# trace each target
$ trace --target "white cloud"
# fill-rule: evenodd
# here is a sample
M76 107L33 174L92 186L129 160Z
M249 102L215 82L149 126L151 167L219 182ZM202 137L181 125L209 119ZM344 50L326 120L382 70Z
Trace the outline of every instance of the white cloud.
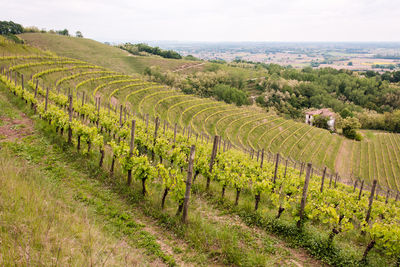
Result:
M88 37L103 41L168 40L221 41L382 41L399 41L400 9L396 0L382 0L378 1L368 0L273 0L255 0L251 1L235 0L206 0L200 1L178 0L168 1L164 0L142 1L116 0L112 1L100 0L76 0L62 1L40 0L33 1L21 0L7 1L1 2L0 16L1 20L12 20L26 26L35 25L40 28L53 29L61 29L66 28L73 32L80 30Z

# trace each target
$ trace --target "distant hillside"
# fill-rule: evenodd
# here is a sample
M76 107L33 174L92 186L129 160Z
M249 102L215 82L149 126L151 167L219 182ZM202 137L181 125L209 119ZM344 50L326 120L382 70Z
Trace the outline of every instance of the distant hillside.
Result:
M159 66L162 71L170 70L172 71L183 68L189 65L194 64L198 65L198 62L178 59L166 59L156 56L135 56L121 49L98 42L90 39L65 36L45 33L23 33L25 34L18 35L29 44L43 49L50 50L61 56L71 57L87 61L91 63L112 69L116 71L128 74L138 73L142 73L146 67Z

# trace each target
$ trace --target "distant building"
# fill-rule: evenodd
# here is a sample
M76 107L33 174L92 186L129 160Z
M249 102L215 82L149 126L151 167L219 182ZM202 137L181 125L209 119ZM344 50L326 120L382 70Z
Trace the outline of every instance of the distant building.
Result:
M324 109L323 109L308 111L305 114L306 118L305 119L305 123L310 125L311 127L313 124L313 120L315 115L319 115L321 116L328 117L329 119L327 123L328 124L328 128L333 131L335 130L335 113L330 110L326 108Z

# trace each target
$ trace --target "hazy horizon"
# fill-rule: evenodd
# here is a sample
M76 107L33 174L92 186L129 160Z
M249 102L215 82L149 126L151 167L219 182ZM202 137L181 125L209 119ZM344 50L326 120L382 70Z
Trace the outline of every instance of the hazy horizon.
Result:
M26 26L36 26L47 30L54 29L58 30L67 28L72 36L78 29L85 37L104 42L147 41L212 42L287 42L291 43L328 42L338 43L371 42L400 42L400 37L397 33L400 25L400 9L396 0L373 1L369 0L327 0L323 1L315 0L258 1L220 0L188 1L180 0L164 1L156 0L151 2L120 0L111 2L103 0L95 1L72 0L65 2L42 0L35 1L17 0L4 2L0 11L1 20L11 20Z

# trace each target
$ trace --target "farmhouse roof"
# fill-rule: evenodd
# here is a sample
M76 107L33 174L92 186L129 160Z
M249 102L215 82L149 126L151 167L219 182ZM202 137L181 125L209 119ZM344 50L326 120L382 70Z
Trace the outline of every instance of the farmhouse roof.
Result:
M332 117L336 114L327 108L325 108L323 109L314 110L308 111L305 113L308 115L320 115L330 117Z

